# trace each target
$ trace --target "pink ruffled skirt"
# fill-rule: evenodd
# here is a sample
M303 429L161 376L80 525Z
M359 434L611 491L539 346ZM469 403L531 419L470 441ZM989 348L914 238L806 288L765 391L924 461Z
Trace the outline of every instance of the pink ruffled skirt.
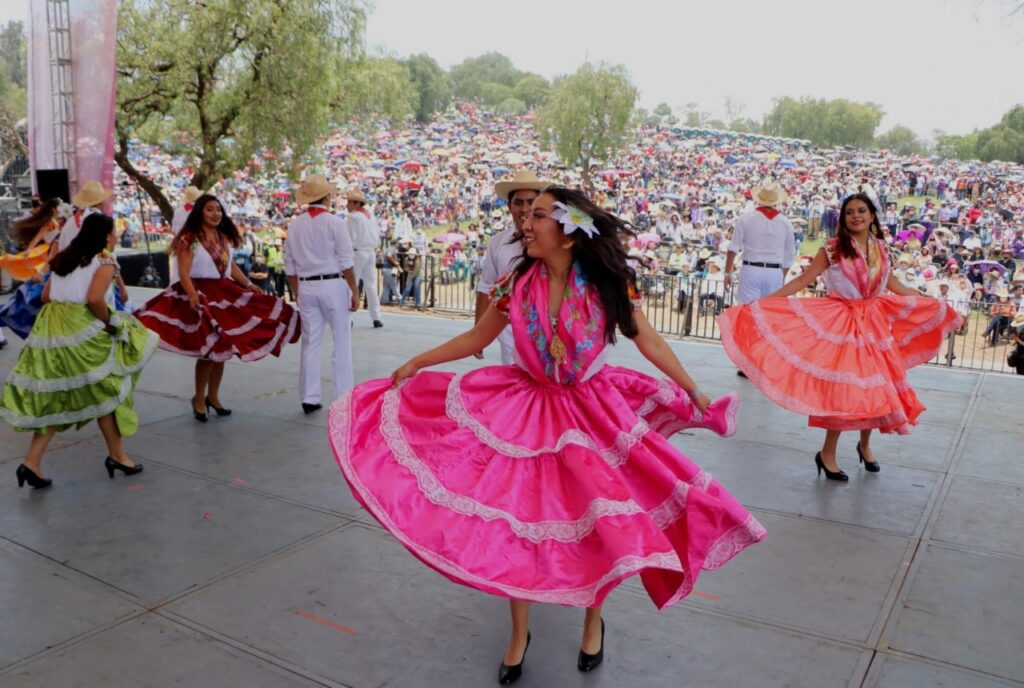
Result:
M651 599L661 609L690 594L700 571L714 569L766 535L762 526L716 481L665 439L684 428L703 427L727 436L735 431L737 397L727 394L701 415L677 386L625 368L607 366L587 381L570 387L538 382L516 366L490 366L463 375L424 371L392 390L389 380L368 380L330 406L329 435L336 458L358 501L419 559L457 583L510 598L577 606L596 606L622 580L638 573Z

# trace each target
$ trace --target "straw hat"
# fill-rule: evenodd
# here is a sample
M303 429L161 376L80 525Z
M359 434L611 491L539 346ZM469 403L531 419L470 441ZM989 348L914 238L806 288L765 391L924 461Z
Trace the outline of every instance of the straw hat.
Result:
M87 208L100 205L110 197L113 192L111 189L106 189L97 181L87 181L73 197L72 202L75 207L82 208Z
M710 249L704 248L698 254L698 258L706 260L711 257L712 253Z
M751 193L752 200L759 206L770 207L774 208L782 204L786 198L786 193L776 182L768 180L752 188Z
M1004 286L995 291L995 296L999 298L1009 298L1009 292Z
M189 185L182 191L181 198L181 203L191 203L198 199L204 192L203 190L199 189L193 185Z
M346 192L345 197L346 201L352 201L361 203L366 205L367 201L365 194L360 190L356 189L351 191Z
M1019 327L1020 325L1024 325L1024 313L1018 313L1011 322L1011 326L1015 327Z
M333 196L338 192L337 188L330 184L324 176L320 174L314 174L302 181L295 193L297 202L301 205L305 205L324 198Z
M494 192L498 197L508 199L513 192L519 190L532 190L540 192L549 186L550 183L540 180L533 172L526 170L517 170L511 181L506 181L500 182L495 185Z

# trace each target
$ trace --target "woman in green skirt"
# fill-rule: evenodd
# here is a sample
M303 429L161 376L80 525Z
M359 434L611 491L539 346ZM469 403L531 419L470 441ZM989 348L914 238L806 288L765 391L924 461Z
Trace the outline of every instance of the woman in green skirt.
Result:
M140 372L155 350L160 339L129 314L114 311L112 285L119 270L112 252L116 239L112 217L97 213L87 216L77 237L51 260L52 276L42 296L43 307L3 389L0 416L17 430L34 432L26 457L16 471L19 488L27 483L34 488L48 488L53 482L42 476L41 459L54 433L73 427L77 429L96 419L109 449L104 465L111 479L117 469L130 476L143 468L125 454L122 439L137 431L138 421L131 397Z

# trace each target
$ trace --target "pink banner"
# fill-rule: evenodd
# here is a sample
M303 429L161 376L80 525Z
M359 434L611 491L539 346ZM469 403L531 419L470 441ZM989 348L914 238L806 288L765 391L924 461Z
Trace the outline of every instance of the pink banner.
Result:
M71 180L72 194L87 181L98 180L107 188L112 187L113 175L116 43L118 0L69 0L71 65L74 113L74 175ZM28 31L29 103L29 145L32 170L59 168L54 129L55 114L53 106L50 44L46 0L30 0L30 17Z

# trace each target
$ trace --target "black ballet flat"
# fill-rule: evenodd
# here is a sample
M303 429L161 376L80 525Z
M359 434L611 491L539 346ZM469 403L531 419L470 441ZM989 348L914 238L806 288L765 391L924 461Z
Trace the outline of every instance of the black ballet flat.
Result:
M16 471L16 475L19 488L24 486L26 482L34 489L44 489L52 486L52 480L47 478L42 478L33 471L23 464L20 464Z
M856 447L860 463L862 463L866 471L876 473L880 472L880 463L877 461L872 462L867 460L862 452L859 441Z
M104 465L107 471L109 478L113 480L115 471L119 470L126 476L134 475L143 471L143 465L137 462L135 466L128 466L114 460L109 455L105 460Z
M311 404L303 402L302 405L303 412L308 415L317 411L322 408L322 404Z
M815 461L819 477L824 470L827 479L839 481L848 481L849 477L845 472L841 470L834 472L829 470L823 463L820 452L818 452L815 457Z
M207 412L200 412L195 410L195 399L194 397L190 403L191 407L195 420L202 423L206 423L209 417Z
M499 684L504 685L512 684L520 678L522 674L522 669L525 658L530 642L531 636L529 632L528 633L526 645L523 652L523 656L518 664L512 665L506 665L502 662L500 665L498 678Z
M229 409L222 407L218 407L213 405L208 397L206 397L205 402L208 409L212 408L218 417L223 417L230 416L232 413L231 409Z
M604 649L605 624L602 618L601 623L601 645L598 653L592 655L586 653L581 649L578 656L578 662L577 667L580 672L589 672L597 668L603 661Z

